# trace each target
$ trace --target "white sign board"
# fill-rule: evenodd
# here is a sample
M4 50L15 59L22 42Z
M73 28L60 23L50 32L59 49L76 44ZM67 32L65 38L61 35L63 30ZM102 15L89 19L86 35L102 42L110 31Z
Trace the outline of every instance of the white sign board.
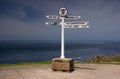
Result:
M82 25L86 25L90 22L82 21L78 21L80 22L76 21L71 22L73 21L69 22L65 22L65 24L69 25L73 24L76 25L80 25L78 24Z
M52 15L47 15L49 16L45 16L49 19L61 19L61 17L60 16Z
M73 22L65 22L64 24L64 28L89 28L89 26L87 25L89 22L82 21L78 22L79 21L75 21Z
M89 26L87 25L65 25L64 28L89 28Z
M80 19L82 17L78 16L69 16L65 17L65 19Z
M61 23L55 22L47 22L44 24L49 25L56 25Z
M60 16L52 15L47 15L49 16L45 16L49 19L61 19L61 17ZM64 19L80 19L82 17L78 16L68 16L64 17Z

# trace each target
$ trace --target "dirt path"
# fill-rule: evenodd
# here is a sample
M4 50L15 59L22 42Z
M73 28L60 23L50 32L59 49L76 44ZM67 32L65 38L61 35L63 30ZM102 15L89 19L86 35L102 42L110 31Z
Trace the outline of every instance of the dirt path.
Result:
M75 67L75 71L71 72L72 73L59 71L56 72L51 70L51 69L50 65L28 65L18 66L4 67L0 67L0 79L120 79L120 65L101 64L100 65L98 64L76 64Z

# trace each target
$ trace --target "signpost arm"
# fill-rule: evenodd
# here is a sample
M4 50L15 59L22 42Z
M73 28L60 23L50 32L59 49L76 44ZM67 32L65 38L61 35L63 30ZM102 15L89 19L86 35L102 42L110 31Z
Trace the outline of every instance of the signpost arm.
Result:
M64 17L61 17L62 20L61 25L61 58L65 58L64 49Z

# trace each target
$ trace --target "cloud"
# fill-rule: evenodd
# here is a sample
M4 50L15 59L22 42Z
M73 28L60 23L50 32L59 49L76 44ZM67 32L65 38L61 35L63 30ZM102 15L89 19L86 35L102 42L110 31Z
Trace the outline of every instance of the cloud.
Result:
M80 19L80 21L86 20L84 21L90 21L89 26L90 24L90 28L88 29L65 29L65 33L66 39L76 40L76 39L80 40L80 39L84 40L85 39L89 40L96 39L104 40L105 39L114 39L118 40L120 36L119 37L120 21L119 23L120 17L120 1L118 0L90 0L92 1L86 0L75 0L77 1L69 0L25 0L1 0L0 3L0 39L38 39L45 40L49 39L53 40L56 39L56 40L60 39L60 27L58 26L46 26L45 23L47 21L56 21L60 22L60 20L50 20L46 19L45 15L58 15L58 9L62 6L67 7L69 12L68 15L79 15L83 18Z
M47 27L49 26L45 26L45 24L39 21L27 22L25 20L25 22L18 20L14 19L10 19L6 18L8 19L0 19L0 25L1 23L0 28L0 37L1 37L0 39L3 40L7 40L7 39L11 40L15 39L16 40L45 40L50 39L48 40L53 39L55 39L50 37L56 37L57 41L59 39L57 38L61 38L59 37L60 35L60 31L57 29L61 29L58 27L54 27L52 28L51 26ZM56 34L53 33L57 32L56 33Z

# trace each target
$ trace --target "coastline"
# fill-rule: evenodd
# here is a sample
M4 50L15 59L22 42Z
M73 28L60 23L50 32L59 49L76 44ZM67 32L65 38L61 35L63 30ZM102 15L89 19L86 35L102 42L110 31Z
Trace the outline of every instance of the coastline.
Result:
M14 66L18 66L31 65L51 65L51 61L46 61L44 62L25 62L13 64L6 63L2 64L0 64L0 67L5 67ZM115 65L120 65L120 62L82 62L74 61L74 64L105 64L108 65L106 64Z

